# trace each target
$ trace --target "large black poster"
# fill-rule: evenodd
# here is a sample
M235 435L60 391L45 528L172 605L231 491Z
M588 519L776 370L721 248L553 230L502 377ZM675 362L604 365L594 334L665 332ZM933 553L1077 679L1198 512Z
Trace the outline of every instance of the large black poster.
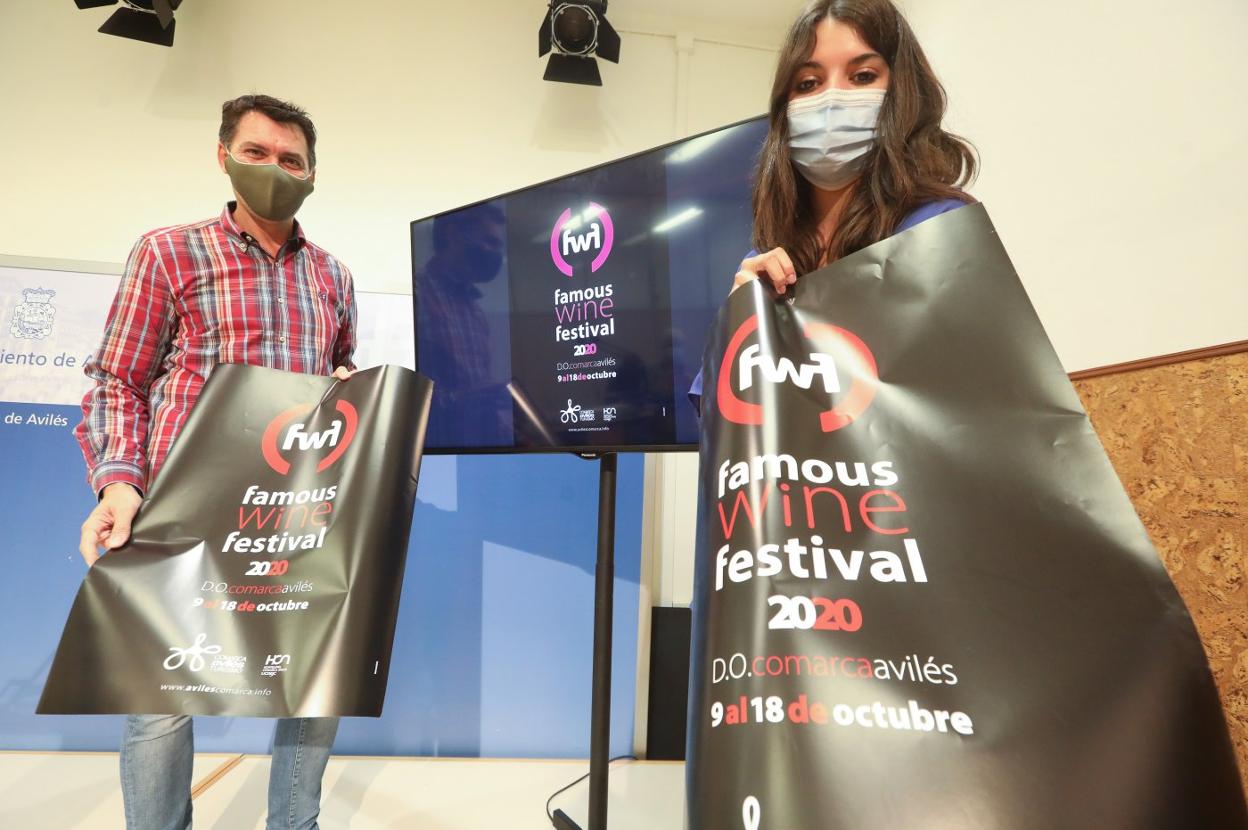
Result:
M408 369L390 366L359 372L347 381L242 365L220 365L212 373L134 523L129 544L102 557L88 572L73 606L38 708L39 713L168 713L275 717L347 715L380 716L385 692L431 384Z
M720 313L706 356L688 770L688 822L693 830L903 830L907 828L1115 830L1248 828L1248 817L1217 693L1194 627L1090 426L982 206L968 206L924 223L799 280L790 297L779 300L757 283L736 292Z

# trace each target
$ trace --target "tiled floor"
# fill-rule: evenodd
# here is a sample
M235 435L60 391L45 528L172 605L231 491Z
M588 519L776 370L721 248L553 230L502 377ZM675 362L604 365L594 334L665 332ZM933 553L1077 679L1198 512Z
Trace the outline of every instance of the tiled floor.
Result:
M323 829L413 828L417 830L549 830L544 804L551 793L588 771L584 761L342 757L332 758L325 777L320 823ZM0 827L69 830L110 830L123 827L116 753L34 753L2 752L0 762ZM194 769L196 830L261 830L264 825L268 756L197 755ZM617 762L611 770L609 806L610 830L679 830L683 825L684 765L664 762ZM584 823L588 798L585 782L554 801L574 819Z

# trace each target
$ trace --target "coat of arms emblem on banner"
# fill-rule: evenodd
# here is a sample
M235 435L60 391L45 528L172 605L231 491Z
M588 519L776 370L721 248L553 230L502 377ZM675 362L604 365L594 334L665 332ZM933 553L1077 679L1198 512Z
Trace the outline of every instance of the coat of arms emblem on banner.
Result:
M52 333L55 313L55 308L50 302L57 292L49 289L35 288L23 290L23 301L15 306L9 330L13 337L24 339L45 339Z

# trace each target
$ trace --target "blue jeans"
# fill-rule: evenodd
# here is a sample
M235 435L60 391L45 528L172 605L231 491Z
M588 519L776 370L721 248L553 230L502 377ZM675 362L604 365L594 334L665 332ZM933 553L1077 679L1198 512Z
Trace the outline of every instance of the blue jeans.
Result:
M121 775L127 830L190 830L192 815L190 792L192 784L193 741L192 724L190 717L167 715L128 715L121 748ZM267 830L318 830L322 777L339 724L339 718L299 718L277 720L269 783Z

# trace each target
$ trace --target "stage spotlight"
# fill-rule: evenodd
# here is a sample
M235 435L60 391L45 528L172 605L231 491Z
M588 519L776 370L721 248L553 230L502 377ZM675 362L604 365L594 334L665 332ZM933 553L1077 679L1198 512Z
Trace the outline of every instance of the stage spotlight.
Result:
M98 32L164 46L173 46L175 23L173 13L180 5L183 0L121 0L124 6L107 19ZM85 9L116 5L119 0L73 0L79 9Z
M548 11L539 31L539 57L552 52L543 79L550 81L602 86L602 79L594 55L613 62L619 63L620 38L606 18L607 0L550 0Z

